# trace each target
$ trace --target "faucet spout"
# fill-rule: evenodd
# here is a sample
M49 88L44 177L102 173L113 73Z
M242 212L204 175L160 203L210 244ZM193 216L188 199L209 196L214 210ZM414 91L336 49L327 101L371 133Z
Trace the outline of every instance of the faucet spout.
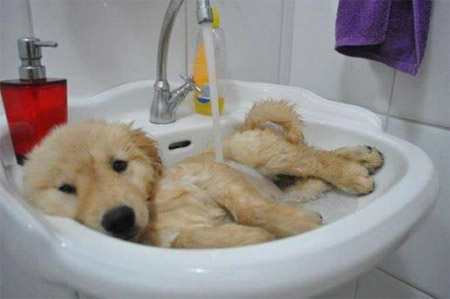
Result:
M165 15L161 29L158 46L157 65L157 80L163 80L167 81L167 61L169 44L172 31L175 20L179 11L184 0L171 0L167 9Z
M194 89L198 89L192 77L183 77L185 83L181 86L170 92L170 86L167 80L167 62L170 37L176 17L184 0L171 0L166 11L161 30L158 47L157 62L157 69L156 80L154 84L154 95L150 111L150 122L158 124L165 124L174 122L176 119L176 110L188 93ZM199 24L206 22L212 22L212 12L210 6L209 0L197 0L197 20Z
M213 20L212 10L211 9L209 0L197 0L197 10L196 12L198 25L204 22L212 22Z

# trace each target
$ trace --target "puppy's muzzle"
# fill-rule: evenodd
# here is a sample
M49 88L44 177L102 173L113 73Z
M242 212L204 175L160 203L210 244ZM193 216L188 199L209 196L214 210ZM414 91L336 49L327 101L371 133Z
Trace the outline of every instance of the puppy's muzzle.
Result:
M104 214L102 221L102 225L105 230L113 236L121 239L128 240L133 238L137 234L138 230L135 224L136 220L135 213L133 209L127 206L121 206L111 210Z

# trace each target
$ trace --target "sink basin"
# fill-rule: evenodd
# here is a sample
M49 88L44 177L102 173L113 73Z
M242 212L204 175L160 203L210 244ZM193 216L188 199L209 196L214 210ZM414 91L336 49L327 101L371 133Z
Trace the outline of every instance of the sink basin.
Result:
M399 246L423 215L430 209L437 191L437 181L431 161L423 151L407 142L384 133L380 121L376 115L362 108L326 100L300 88L266 84L228 81L225 88L226 108L221 119L223 134L229 132L235 124L243 120L245 113L254 102L266 98L285 98L296 103L305 123L305 136L309 143L325 149L365 144L377 147L385 155L385 166L375 175L376 189L371 195L356 197L333 191L317 200L304 204L305 208L319 211L324 217L326 225L316 230L293 237L263 244L227 249L201 250L177 250L150 247L114 239L91 230L69 219L43 215L29 207L21 196L21 168L15 165L11 150L4 115L0 121L1 166L0 173L0 204L4 220L9 229L2 228L1 242L6 251L13 251L20 263L33 270L44 283L55 284L95 297L180 297L185 298L206 297L308 297L316 295L354 278L375 265L385 256ZM71 122L88 119L103 119L133 122L135 127L141 127L158 142L164 163L170 164L203 150L212 138L212 120L208 117L192 114L189 100L185 101L178 110L178 119L174 124L160 125L148 123L152 81L143 81L118 87L91 98L70 103L69 118Z

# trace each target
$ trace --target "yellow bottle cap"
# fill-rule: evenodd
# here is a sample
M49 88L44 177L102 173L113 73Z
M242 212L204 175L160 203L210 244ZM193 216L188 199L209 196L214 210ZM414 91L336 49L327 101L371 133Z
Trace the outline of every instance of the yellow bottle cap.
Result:
M219 27L220 25L220 17L219 13L216 8L211 8L213 16L213 19L212 26L214 29Z

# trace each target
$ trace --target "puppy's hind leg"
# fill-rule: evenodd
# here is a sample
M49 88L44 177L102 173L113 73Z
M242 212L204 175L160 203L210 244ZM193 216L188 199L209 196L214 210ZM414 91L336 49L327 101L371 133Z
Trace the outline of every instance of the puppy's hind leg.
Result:
M208 177L201 182L201 188L211 194L218 205L226 209L237 223L249 226L256 226L264 229L276 237L285 237L305 232L318 227L322 222L322 217L317 212L303 210L263 197L245 178L240 172L223 164L215 163L211 163L207 169Z
M170 247L177 248L220 248L242 246L261 243L274 240L274 236L262 228L258 227L253 227L232 223L231 223L221 225L212 227L199 227L186 230L181 232L173 242Z
M346 158L346 159L354 161L362 165L368 169L370 174L374 174L379 168L381 168L384 163L384 159L383 155L380 151L373 147L369 146L354 146L352 147L345 147L339 148L333 151L335 153L342 157Z
M367 168L358 163L340 156L336 153L317 149L302 143L298 144L292 144L282 137L267 129L265 130L258 130L246 131L229 136L224 143L224 156L229 159L245 164L254 168L264 175L271 178L275 177L276 175L283 174L305 178L310 177L321 179L329 183L346 192L354 194L366 194L372 192L374 188L374 183L373 179L369 177L369 172Z

